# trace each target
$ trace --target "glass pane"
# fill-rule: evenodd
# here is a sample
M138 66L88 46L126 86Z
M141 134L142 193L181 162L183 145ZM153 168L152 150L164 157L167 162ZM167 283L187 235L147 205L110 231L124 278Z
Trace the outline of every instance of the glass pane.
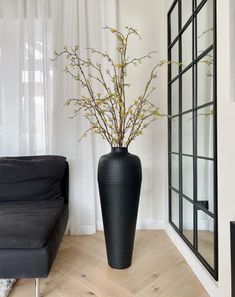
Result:
M208 0L199 12L197 16L197 37L198 55L199 55L203 52L210 46L213 44L213 0Z
M196 6L198 7L203 0L196 0Z
M182 35L182 60L183 68L187 66L192 62L192 23L184 32Z
M203 205L211 212L213 213L214 211L214 162L209 160L199 159L197 160L198 178L197 176L198 187L197 192L198 190L198 198L197 200Z
M176 117L171 120L171 150L173 152L177 152L178 154L179 150L179 119L180 118Z
M213 51L211 51L197 63L197 68L198 68L197 72L198 76L198 96L197 101L198 99L197 105L199 106L209 102L213 101Z
M179 73L179 59L178 42L176 42L176 44L172 47L171 52L171 62L172 60L171 67L171 77L172 79L178 75Z
M174 8L171 14L170 20L171 22L171 42L175 39L178 34L178 3L177 3Z
M190 198L191 199L193 199L193 158L191 157L187 157L183 156L182 164L183 178L183 194Z
M174 224L179 228L179 196L175 191L171 191L171 219Z
M181 3L182 11L182 27L183 27L191 16L192 14L192 0L181 0L182 2L181 1L182 5Z
M191 203L187 200L183 198L183 233L186 238L193 244L193 229L194 231L193 219L194 215L193 214L193 204Z
M182 117L182 151L184 154L188 154L192 155L193 153L193 115L191 111L190 113L184 114Z
M184 111L192 109L193 93L192 87L193 83L192 76L192 69L190 69L182 75L182 111Z
M179 113L179 80L176 80L171 86L171 115L175 115Z
M213 106L209 106L205 108L203 108L198 110L197 115L197 126L198 124L197 133L197 152L198 156L213 158Z
M178 155L176 155L172 154L171 159L171 186L178 190L179 190L179 159Z
M198 210L198 251L208 263L213 269L214 267L214 219L207 215L207 214L200 210Z

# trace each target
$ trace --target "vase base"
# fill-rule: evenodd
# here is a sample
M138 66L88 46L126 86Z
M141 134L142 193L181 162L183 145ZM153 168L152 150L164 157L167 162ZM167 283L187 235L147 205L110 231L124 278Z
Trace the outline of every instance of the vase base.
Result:
M129 268L131 265L131 263L124 265L114 265L109 263L107 264L111 267L110 268L118 270L123 270Z

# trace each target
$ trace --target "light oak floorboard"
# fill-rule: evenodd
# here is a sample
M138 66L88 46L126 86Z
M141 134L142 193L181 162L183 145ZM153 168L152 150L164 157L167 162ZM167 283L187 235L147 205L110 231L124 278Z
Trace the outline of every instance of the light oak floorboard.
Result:
M136 234L135 246L133 256L133 263L130 268L123 270L115 270L110 268L107 264L104 237L103 233L99 231L96 235L90 236L65 236L53 267L47 279L41 279L41 290L42 296L49 297L86 297L90 296L105 297L150 297L154 296L159 297L208 297L206 292L192 271L168 237L164 231L138 231ZM17 281L9 297L30 297L34 296L34 281L25 279Z

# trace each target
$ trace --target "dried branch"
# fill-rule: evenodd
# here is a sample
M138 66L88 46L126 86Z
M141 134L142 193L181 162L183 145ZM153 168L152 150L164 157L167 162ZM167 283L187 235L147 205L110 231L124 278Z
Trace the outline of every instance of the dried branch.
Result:
M76 98L68 99L65 104L68 106L73 105L73 117L77 117L81 111L91 126L82 134L81 139L91 131L100 135L109 142L110 146L128 146L138 136L143 134L143 130L147 128L150 124L158 118L163 116L159 111L158 107L151 103L150 98L155 89L152 85L153 81L157 78L158 69L165 64L172 63L168 61L161 61L153 68L147 81L142 95L137 98L132 104L127 105L126 94L126 88L130 86L126 81L128 70L130 65L139 65L147 59L151 59L153 54L158 52L152 51L138 58L129 58L127 55L129 40L132 36L137 36L140 40L141 38L137 30L131 27L126 27L126 33L124 34L116 29L108 27L104 27L116 36L118 60L117 61L107 53L91 48L86 49L91 52L91 59L86 59L82 58L78 46L69 49L66 45L61 52L55 51L52 61L56 61L60 57L64 56L67 62L64 71L80 84L86 91L87 95L77 99ZM102 64L93 62L95 58L95 54L108 62L108 69L103 69ZM97 82L101 89L101 93L97 93L92 82ZM179 65L181 63L175 62L171 62ZM92 68L92 72L88 71Z

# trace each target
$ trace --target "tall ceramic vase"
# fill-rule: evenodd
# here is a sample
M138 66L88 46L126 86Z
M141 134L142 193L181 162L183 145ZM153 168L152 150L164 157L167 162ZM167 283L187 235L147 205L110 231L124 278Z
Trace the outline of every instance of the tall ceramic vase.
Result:
M109 154L103 155L100 159L98 167L98 179L102 213L106 246L108 260L108 264L113 268L120 269L125 269L131 265L137 218L142 177L141 163L139 157L129 153L127 147L114 147Z

